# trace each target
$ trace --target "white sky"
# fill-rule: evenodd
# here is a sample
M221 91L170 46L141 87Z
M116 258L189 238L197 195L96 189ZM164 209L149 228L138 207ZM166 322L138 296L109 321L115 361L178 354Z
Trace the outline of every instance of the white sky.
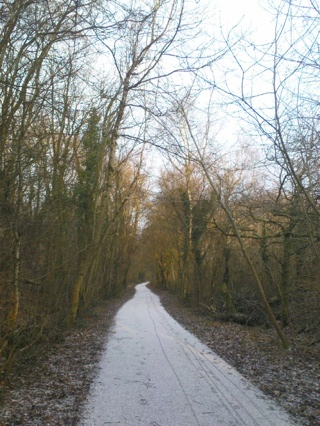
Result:
M241 21L239 26L245 30L249 29L254 35L255 41L265 41L268 36L272 38L273 27L271 24L272 16L261 6L261 2L265 2L268 0L192 0L197 2L199 9L202 6L208 5L211 10L211 18L207 16L207 21L209 26L220 24L224 33L227 34L229 30ZM226 151L237 151L238 143L238 139L243 140L244 136L241 127L244 124L234 117L226 116L222 118L221 125L217 123L217 138L221 144L225 147ZM161 168L163 163L167 163L165 159L158 157L153 164L153 170L157 172L158 168ZM217 27L217 34L220 31Z
M245 31L248 30L250 34L250 38L256 43L260 44L273 39L274 33L274 29L273 16L270 10L265 10L268 4L268 0L211 0L210 5L213 9L214 15L219 18L222 30L225 35L236 25L238 25L236 32L241 33L241 29ZM243 134L240 128L244 123L233 117L226 117L226 125L222 125L220 133L220 140L225 140L227 145L236 143L239 136L243 140ZM236 79L229 84L237 86L237 81ZM258 89L257 79L255 79L255 84ZM262 82L263 86L266 83Z
M244 23L252 23L255 28L256 26L258 30L265 31L265 20L268 15L266 11L261 7L259 0L213 0L212 2L216 10L220 11L222 21L230 24L234 24L238 22L242 18L244 18Z

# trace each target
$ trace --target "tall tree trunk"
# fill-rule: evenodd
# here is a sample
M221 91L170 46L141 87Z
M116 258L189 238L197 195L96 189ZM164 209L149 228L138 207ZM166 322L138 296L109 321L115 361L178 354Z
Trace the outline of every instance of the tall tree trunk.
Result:
M206 167L203 162L203 167L209 182L214 191L217 196L218 201L223 210L227 216L232 227L235 236L239 244L242 253L250 269L259 291L264 305L269 318L273 326L277 332L280 339L285 349L289 349L290 345L288 340L278 323L267 299L263 286L256 269L252 262L244 244L243 240L240 234L236 223L233 217L232 213L227 206L222 200L218 191Z
M221 291L226 305L227 311L228 313L233 314L235 313L235 308L233 300L231 294L229 290L230 278L230 262L231 252L229 247L226 247L224 250L225 265L225 269L223 277L223 281L221 285Z
M103 168L104 155L107 147L109 147L109 155L108 164L106 172L105 185L105 189L101 196L101 204L95 206L95 223L88 223L89 229L92 229L92 236L88 236L91 240L89 249L85 251L83 258L80 264L78 273L71 289L70 306L67 318L67 324L72 325L75 320L79 308L80 294L85 285L84 281L88 273L90 267L94 260L95 252L103 241L106 230L104 229L110 208L109 204L115 171L116 153L119 129L123 118L128 92L128 81L124 88L123 95L120 103L116 120L112 130L110 128L111 122L106 114L103 125L103 134L100 152L97 161L97 167L96 184L95 191L99 184Z
M263 286L256 269L247 251L242 237L239 232L238 227L231 211L226 203L223 199L217 187L212 178L201 151L192 131L186 112L182 110L188 129L190 135L196 147L199 157L199 162L205 174L207 179L217 198L219 204L226 215L233 230L234 235L238 242L241 251L252 274L260 294L268 316L280 339L285 349L290 348L290 343L278 323L267 299Z
M260 245L261 253L261 257L263 265L268 281L269 284L271 284L275 281L272 275L271 270L269 263L269 258L267 246L266 229L265 223L264 225L263 223L262 233L262 237Z
M14 235L14 244L15 248L14 253L14 265L13 280L13 284L12 288L13 292L12 305L7 318L7 330L10 334L14 329L16 325L18 319L20 304L20 292L19 288L20 272L21 259L20 255L21 243L21 237L16 229Z
M290 285L290 268L291 246L291 234L284 234L283 253L282 269L281 290L281 316L283 328L289 324L288 301Z

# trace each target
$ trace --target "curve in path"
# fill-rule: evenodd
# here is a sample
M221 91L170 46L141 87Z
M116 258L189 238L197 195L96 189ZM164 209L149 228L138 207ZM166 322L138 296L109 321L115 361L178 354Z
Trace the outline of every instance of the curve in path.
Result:
M120 309L115 318L115 323L107 341L105 350L100 363L100 370L93 386L84 410L81 426L123 425L164 426L268 426L295 425L294 421L273 401L252 385L235 370L176 322L164 309L160 303L159 297L149 290L145 283L137 285L135 296Z

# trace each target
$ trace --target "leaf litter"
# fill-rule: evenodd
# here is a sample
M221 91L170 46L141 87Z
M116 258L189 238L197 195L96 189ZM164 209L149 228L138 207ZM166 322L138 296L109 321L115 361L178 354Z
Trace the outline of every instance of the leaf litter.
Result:
M163 305L172 316L254 384L277 401L297 419L298 425L320 426L320 345L309 345L307 339L301 335L289 351L283 351L273 330L256 327L247 327L232 323L220 322L211 317L208 313L191 309L182 304L177 298L165 291L157 291ZM0 425L7 426L21 425L26 426L70 426L77 425L92 382L96 375L100 358L106 342L106 337L116 313L123 303L132 297L134 289L130 288L121 298L108 301L94 318L87 319L85 326L71 330L62 341L53 344L47 352L41 354L37 360L23 369L18 376L12 373L10 379L2 391L2 403L0 409Z

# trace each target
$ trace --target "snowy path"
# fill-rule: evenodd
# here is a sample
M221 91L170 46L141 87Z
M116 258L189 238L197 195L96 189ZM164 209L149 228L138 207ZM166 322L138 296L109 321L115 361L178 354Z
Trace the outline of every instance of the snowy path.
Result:
M92 388L80 425L85 426L115 425L172 426L224 426L253 425L260 426L271 425L278 426L295 424L285 412L191 334L182 328L162 307L158 297L149 290L144 283L136 287L136 295L120 309L115 320L115 324L107 342L100 366L100 371Z

